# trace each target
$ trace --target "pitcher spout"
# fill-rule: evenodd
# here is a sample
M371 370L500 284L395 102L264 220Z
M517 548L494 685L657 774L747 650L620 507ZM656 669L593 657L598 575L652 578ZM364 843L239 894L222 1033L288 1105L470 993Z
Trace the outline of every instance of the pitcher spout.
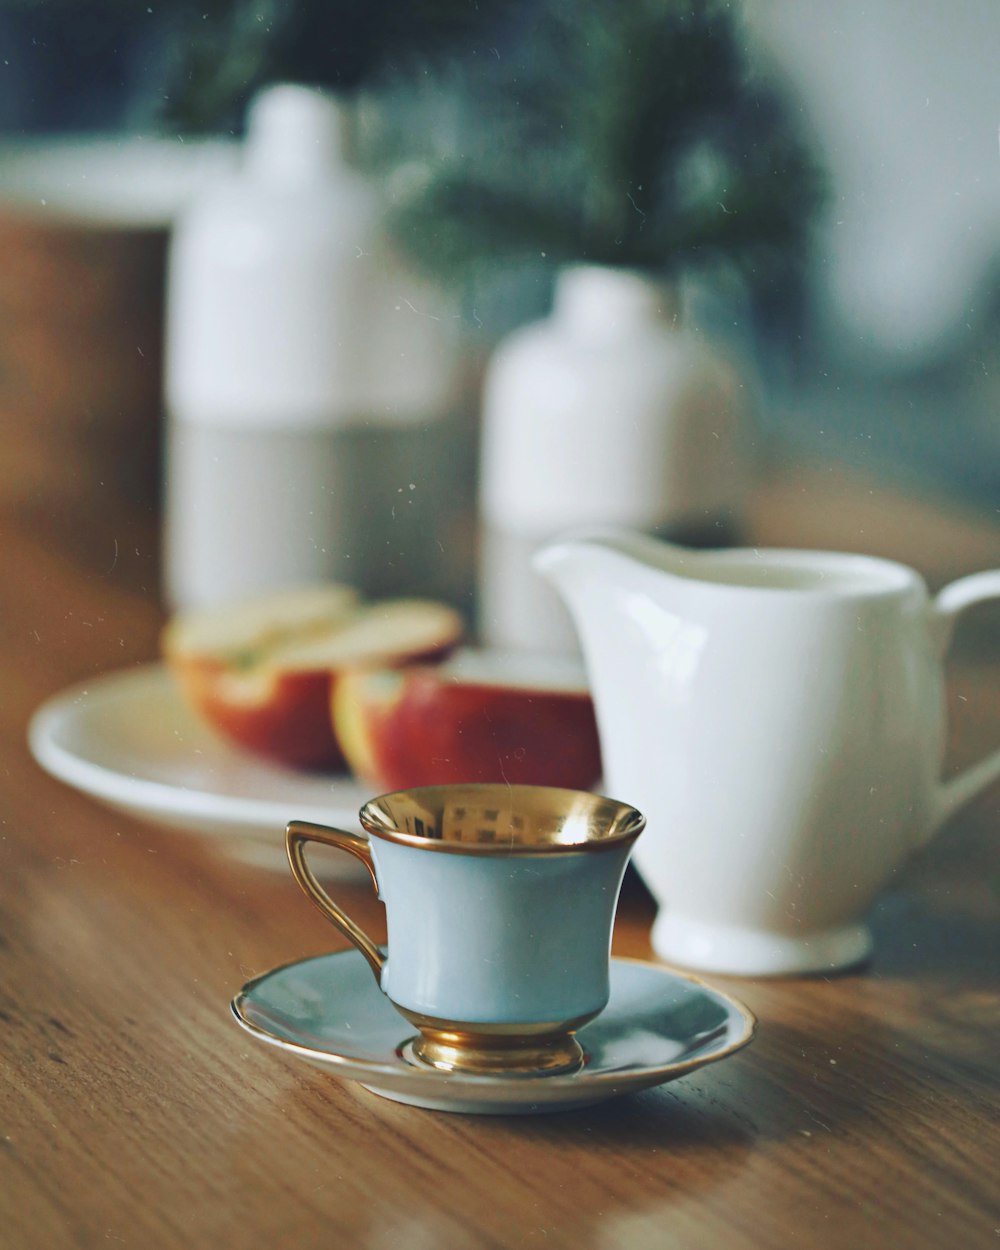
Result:
M684 567L696 554L683 548L627 530L602 529L574 532L560 537L540 548L533 557L533 568L556 588L572 611L579 601L596 582L606 586L624 586L652 572L684 577Z
M597 652L612 646L625 606L639 600L671 606L685 577L685 566L697 558L697 553L626 530L602 529L569 533L540 548L533 557L534 570L554 587L570 615L588 667L592 673Z

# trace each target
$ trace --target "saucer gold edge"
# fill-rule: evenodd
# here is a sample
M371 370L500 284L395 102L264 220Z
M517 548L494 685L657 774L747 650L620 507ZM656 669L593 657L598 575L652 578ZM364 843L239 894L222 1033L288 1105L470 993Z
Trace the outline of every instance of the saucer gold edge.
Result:
M397 1080L404 1073L398 1063L388 1064L359 1057L347 1057L276 1037L247 1018L242 1009L243 1004L258 985L273 976L307 962L354 953L348 948L316 956L291 960L270 969L247 982L230 1002L231 1012L239 1026L265 1043L314 1063L347 1073L357 1071L362 1082L381 1076ZM717 1052L643 1069L641 1084L627 1083L636 1090L662 1084L732 1055L750 1043L756 1035L758 1019L738 998L716 988L699 976L656 962L630 957L613 956L613 962L637 965L692 983L736 1011L742 1026L740 1033ZM605 1087L621 1083L625 1074L618 1072L595 1073L580 1069L574 1072L554 1074L543 1079L547 1089L572 1089L579 1085L583 1076L589 1086ZM425 1069L408 1068L404 1074L408 1082L422 1081L446 1083L454 1079L452 1073L429 1066ZM470 1088L496 1089L497 1076L462 1072L462 1086Z
M659 970L678 979L687 981L697 986L736 1011L742 1022L742 1031L725 1049L708 1056L670 1065L672 1073L681 1075L692 1067L701 1067L734 1054L754 1040L759 1027L758 1017L742 1000L707 981L701 976L662 962L625 956L613 956L613 962L634 964Z

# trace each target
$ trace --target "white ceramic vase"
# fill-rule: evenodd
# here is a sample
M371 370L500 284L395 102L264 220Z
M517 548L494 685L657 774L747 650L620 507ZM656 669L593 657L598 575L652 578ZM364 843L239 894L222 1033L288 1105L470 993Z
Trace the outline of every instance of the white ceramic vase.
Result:
M348 160L351 118L339 100L310 88L281 84L264 90L252 103L240 167L197 197L180 217L171 243L167 308L165 395L168 414L164 596L173 607L187 607L320 580L345 580L369 595L448 593L452 582L445 541L456 523L455 442L460 433L447 418L455 410L459 344L450 305L400 262L390 242L377 189Z
M675 287L639 271L584 265L568 268L558 278L553 312L548 318L514 332L495 352L485 380L480 482L481 538L478 627L485 642L501 647L576 652L576 637L562 603L531 567L531 555L554 536L575 526L614 525L699 544L726 543L738 527L748 476L746 424L750 405L739 375L722 355L682 323Z

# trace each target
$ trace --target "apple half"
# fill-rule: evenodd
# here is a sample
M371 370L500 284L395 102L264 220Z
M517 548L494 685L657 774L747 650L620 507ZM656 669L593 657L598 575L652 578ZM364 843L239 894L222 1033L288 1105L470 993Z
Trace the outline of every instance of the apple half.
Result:
M189 702L204 720L232 742L269 759L298 768L343 770L346 761L335 735L330 714L331 696L344 671L356 665L390 667L412 661L429 661L445 655L459 642L463 627L459 614L445 605L423 600L392 600L364 605L348 587L326 586L276 592L255 599L177 613L162 633L162 654Z
M600 746L593 705L582 664L567 658L483 650L461 650L437 666L413 665L398 670L371 667L344 673L333 691L332 706L336 734L352 771L361 780L383 791L424 785L475 782L502 782L588 789L601 777Z

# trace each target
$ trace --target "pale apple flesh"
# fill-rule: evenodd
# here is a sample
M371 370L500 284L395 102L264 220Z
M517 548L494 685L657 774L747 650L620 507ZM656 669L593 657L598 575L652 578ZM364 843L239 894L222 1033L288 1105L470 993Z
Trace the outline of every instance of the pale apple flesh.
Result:
M443 605L423 600L399 600L363 605L353 593L331 587L279 593L243 604L179 614L163 633L163 653L189 702L211 726L236 745L297 769L343 770L346 762L333 728L329 705L342 671L359 664L394 665L443 657L457 644L463 627L458 613Z
M461 663L446 662L439 666L410 666L399 670L373 669L344 672L333 693L333 718L338 739L354 774L380 791L424 785L476 782L502 782L588 789L601 777L600 745L592 700L582 678L571 684L539 678L522 680L513 672L478 677L464 670Z

